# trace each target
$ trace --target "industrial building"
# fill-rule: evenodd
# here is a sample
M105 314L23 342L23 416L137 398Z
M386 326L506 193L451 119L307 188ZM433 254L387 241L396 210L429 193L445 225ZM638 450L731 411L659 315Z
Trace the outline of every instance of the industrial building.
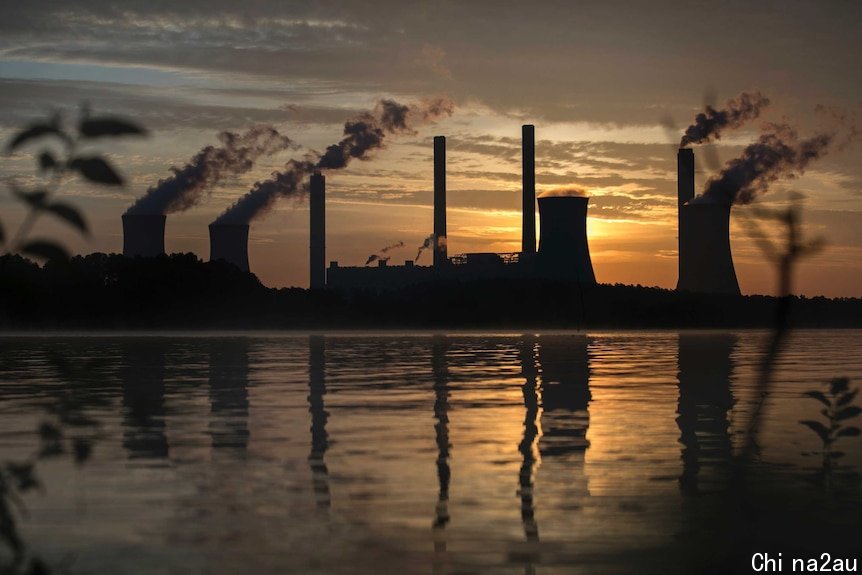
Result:
M470 253L448 256L446 217L446 140L442 135L434 138L434 167L433 266L417 266L413 260L406 260L403 265L389 265L388 260L379 260L377 266L341 266L333 260L326 272L326 288L344 291L358 290L385 291L436 280L455 280L466 281L482 279L534 278L570 280L585 284L596 284L589 252L586 231L586 222L588 198L579 196L536 197L535 186L535 126L525 124L522 128L523 187L522 192L522 248L520 252L508 253ZM537 203L539 208L540 234L538 252L536 246L535 209ZM311 220L321 216L316 214L313 202ZM318 272L312 263L312 278ZM324 209L322 201L316 209ZM312 245L316 239L312 233Z

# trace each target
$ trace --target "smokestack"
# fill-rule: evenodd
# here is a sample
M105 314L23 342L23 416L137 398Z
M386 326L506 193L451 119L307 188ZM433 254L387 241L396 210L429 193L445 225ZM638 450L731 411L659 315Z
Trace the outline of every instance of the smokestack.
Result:
M244 272L249 272L248 251L248 242L249 224L218 224L214 223L209 225L210 241L210 262L222 260L234 265Z
M444 264L448 261L447 252L446 209L446 141L444 136L434 136L434 147L434 242L433 265L437 267Z
M164 240L166 216L162 214L123 214L122 219L124 235L123 255L127 257L155 257L165 253Z
M326 285L325 256L325 177L316 171L310 178L310 289L324 289Z
M680 244L686 247L680 254L679 268L678 290L707 293L718 293L739 295L740 291L731 255L729 236L730 205L704 202L705 203L690 203L680 206L680 217L683 224L681 229Z
M686 203L694 198L695 192L695 183L694 168L695 162L693 150L690 148L680 148L678 152L678 268L678 277L682 277L682 263L685 258L684 254L687 248L683 240L685 227L683 207Z
M586 221L588 198L577 196L550 196L538 198L541 234L538 253L540 269L544 276L562 279L576 279L579 283L596 284L589 251L586 230Z
M522 253L529 254L534 254L536 250L535 207L536 200L535 189L535 129L533 125L522 125L522 132Z

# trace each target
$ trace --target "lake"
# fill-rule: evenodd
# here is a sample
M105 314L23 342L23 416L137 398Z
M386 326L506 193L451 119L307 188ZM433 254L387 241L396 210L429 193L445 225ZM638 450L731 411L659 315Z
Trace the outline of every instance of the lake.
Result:
M769 332L598 331L583 333L343 333L321 334L250 333L9 335L0 337L0 460L23 460L39 448L39 423L66 417L66 435L93 449L79 464L68 454L40 459L37 469L45 489L27 493L19 529L31 552L57 570L80 573L613 573L685 571L692 554L703 561L706 541L723 541L724 534L688 535L710 520L735 472L734 464L754 402L757 368ZM798 420L819 418L820 404L801 395L840 375L862 383L862 330L795 331L780 359L763 411L757 463L748 481L768 480L789 490L791 500L818 502L819 510L793 515L831 537L860 523L852 508L862 499L857 481L837 491L813 480L821 466L819 438ZM838 441L846 476L862 469L862 439L849 436Z

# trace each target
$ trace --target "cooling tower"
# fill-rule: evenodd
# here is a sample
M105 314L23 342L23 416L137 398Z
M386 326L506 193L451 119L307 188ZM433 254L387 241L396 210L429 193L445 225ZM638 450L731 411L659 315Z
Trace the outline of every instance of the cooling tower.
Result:
M326 285L325 256L325 177L319 173L314 173L310 179L310 289L324 289Z
M433 263L435 267L448 263L447 245L446 214L446 141L444 136L435 136L433 140L434 146L434 244Z
M740 291L731 255L729 233L730 206L717 203L695 202L680 206L680 215L681 224L680 243L686 247L680 252L678 290L707 293L719 293L739 295Z
M210 261L224 260L234 265L243 271L249 272L248 251L248 242L249 224L220 224L214 223L209 225L210 241Z
M538 201L540 221L540 236L538 254L538 271L542 276L560 279L570 279L589 284L596 284L588 247L586 231L586 219L588 198L575 196L554 196L552 197L540 197Z
M535 205L536 201L535 188L535 129L533 125L522 125L522 247L521 251L525 254L535 254L536 248Z
M165 253L164 240L166 216L162 214L124 214L122 217L124 236L123 254L127 257L154 257Z

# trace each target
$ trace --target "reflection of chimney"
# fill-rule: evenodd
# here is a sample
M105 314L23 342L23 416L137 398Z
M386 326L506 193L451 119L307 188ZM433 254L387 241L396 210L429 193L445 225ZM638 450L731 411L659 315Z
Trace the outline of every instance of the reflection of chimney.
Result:
M326 341L324 336L312 335L309 339L309 391L308 400L311 419L311 448L308 459L312 475L313 487L318 508L329 508L331 504L328 469L325 461L325 457L329 444L329 438L326 428L329 415L325 408L326 382L325 368L326 364Z
M154 257L165 253L164 239L166 216L162 214L123 214L122 219L124 235L123 255L127 257Z
M123 446L127 451L129 459L140 458L167 458L169 453L168 441L165 432L165 389L166 353L168 344L160 339L132 340L123 343L122 366L120 373L123 397Z
M325 177L316 171L310 179L310 289L324 289L326 285L325 256Z
M586 221L588 198L577 196L553 196L538 198L541 230L538 255L541 273L547 277L566 279L575 279L581 283L596 284L589 252L586 230Z
M211 342L209 364L209 396L211 408L210 434L212 449L220 452L227 453L239 458L245 458L249 439L248 420L249 407L248 390L249 373L248 340L244 338L231 338L229 339L216 339Z
M446 141L444 136L434 136L434 147L434 250L433 261L435 267L447 263L446 196Z
M443 529L449 521L449 488L451 477L451 472L449 461L451 445L449 439L449 373L446 355L449 344L445 336L435 336L432 342L432 351L431 362L435 400L434 406L435 434L437 449L438 498L433 525L433 529Z
M695 162L693 150L690 148L680 148L678 151L678 269L678 277L682 277L682 264L688 249L684 241L685 231L685 223L682 206L695 197L695 177L694 172Z
M234 265L244 272L249 272L248 249L248 242L249 224L220 224L214 223L209 225L210 243L210 261L223 260Z
M729 222L731 206L715 203L690 203L680 207L680 214L682 225L680 241L686 248L680 252L680 270L677 289L695 292L732 294L739 295L740 291L732 259L729 236Z
M535 205L536 200L535 193L535 129L533 125L522 125L522 247L521 252L528 254L536 253Z

